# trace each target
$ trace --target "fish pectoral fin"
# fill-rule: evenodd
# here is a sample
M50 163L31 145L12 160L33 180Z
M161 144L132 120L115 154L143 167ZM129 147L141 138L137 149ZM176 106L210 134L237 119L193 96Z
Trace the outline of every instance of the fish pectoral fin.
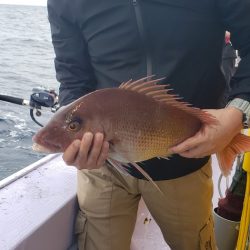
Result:
M217 153L216 154L221 171L224 176L228 176L229 175L232 168L233 163L238 154L241 154L246 152L250 152L250 137L247 136L243 134L237 134L232 140L228 146L221 151Z

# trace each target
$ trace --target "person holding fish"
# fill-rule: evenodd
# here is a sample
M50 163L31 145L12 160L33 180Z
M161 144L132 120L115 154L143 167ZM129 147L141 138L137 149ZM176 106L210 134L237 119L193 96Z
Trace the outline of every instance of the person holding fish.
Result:
M78 191L79 211L76 223L76 231L79 249L97 250L129 250L139 201L142 197L171 249L179 250L216 249L214 237L211 201L213 192L212 173L210 155L216 153L223 175L229 175L232 164L237 154L250 150L250 139L241 134L241 128L248 125L250 104L250 1L241 0L195 1L148 0L112 1L48 0L48 12L55 54L55 65L57 78L60 83L59 101L62 106L49 123L34 136L34 149L49 152L63 152L63 161L78 168ZM239 51L241 61L230 83L231 87L227 107L221 106L226 84L221 68L221 61L225 30L230 32L233 46Z

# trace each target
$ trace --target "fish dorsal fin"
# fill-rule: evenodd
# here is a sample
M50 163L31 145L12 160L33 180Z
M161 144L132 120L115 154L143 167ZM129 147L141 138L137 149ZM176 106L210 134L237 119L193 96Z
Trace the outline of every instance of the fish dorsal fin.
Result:
M210 114L198 108L192 107L191 104L190 104L180 100L183 99L177 95L168 93L174 89L169 89L169 85L157 84L159 82L164 79L164 78L152 80L153 76L148 76L150 77L145 77L135 81L130 80L120 85L119 88L128 90L143 94L152 98L158 102L163 103L167 104L165 105L170 105L186 112L196 117L202 121L203 123L210 124L216 124L217 122L216 118Z

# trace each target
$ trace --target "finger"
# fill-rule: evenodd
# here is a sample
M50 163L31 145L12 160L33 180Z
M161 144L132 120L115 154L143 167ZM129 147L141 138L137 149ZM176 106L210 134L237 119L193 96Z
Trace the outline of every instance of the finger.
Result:
M197 133L196 135L187 139L183 142L173 147L172 147L169 149L171 153L173 153L180 154L185 152L193 148L198 147L201 142L202 144L202 139Z
M68 165L74 165L74 163L76 159L80 146L81 142L80 140L76 140L72 142L67 148L64 153L62 159L63 157L64 162Z
M87 165L91 168L94 166L96 167L98 158L99 158L101 151L103 143L104 137L105 136L101 133L97 133L96 135L95 133L93 145L89 154L87 161Z
M210 154L204 152L198 147L195 148L191 149L192 150L188 150L184 152L183 152L180 154L179 155L186 158L201 158L206 156Z
M97 163L97 167L98 165L99 167L103 165L104 165L104 163L108 157L109 147L109 143L106 141L105 140L102 146L101 152L98 159Z
M81 144L79 152L77 159L80 165L85 165L87 161L89 152L90 152L93 141L94 135L92 133L88 132L85 132L83 136L81 142Z

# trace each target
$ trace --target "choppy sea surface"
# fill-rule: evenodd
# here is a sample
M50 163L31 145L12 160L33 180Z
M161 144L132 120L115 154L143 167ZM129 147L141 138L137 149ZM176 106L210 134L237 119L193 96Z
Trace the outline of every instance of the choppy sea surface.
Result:
M13 96L29 100L33 88L41 86L49 88L54 88L57 92L59 84L56 81L53 61L54 54L51 42L49 23L47 17L47 7L35 6L0 5L0 94ZM39 128L31 119L29 113L29 108L5 102L0 100L0 180L25 167L43 157L44 155L32 151L32 137ZM38 120L44 124L52 114L49 110L44 110L42 117Z

